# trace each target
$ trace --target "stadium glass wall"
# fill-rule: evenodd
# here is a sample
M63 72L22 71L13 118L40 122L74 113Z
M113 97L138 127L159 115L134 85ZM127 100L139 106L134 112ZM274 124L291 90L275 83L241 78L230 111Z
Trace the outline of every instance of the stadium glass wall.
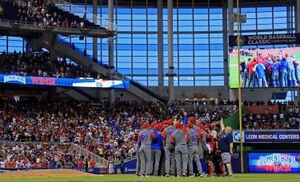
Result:
M224 55L223 47L228 45L224 40L223 27L223 7L217 7L199 5L192 0L190 3L174 3L174 64L176 76L174 82L174 86L224 86L226 70L224 72ZM120 72L126 75L145 86L158 86L158 65L157 26L158 24L157 7L152 5L146 0L141 5L133 2L123 6L120 1L116 0L114 20L118 27L118 34L114 41L115 45L115 68ZM242 8L240 12L247 15L247 22L241 26L242 34L255 34L288 33L295 32L295 4L287 5L266 5L260 6L256 3ZM22 38L2 36L0 39L0 51L25 51L26 43ZM166 75L168 66L167 51L167 10L164 6L163 13L163 63L164 67L163 71ZM78 37L68 37L67 40L73 43L78 47L87 51L87 54L93 55L92 38L86 38L80 41ZM98 61L104 64L108 64L108 39L98 39ZM102 4L102 0L98 1L98 14L108 20L108 13L107 4ZM72 10L77 14L83 15L85 9L92 12L92 5L81 5ZM168 79L165 75L164 80L164 86L168 86Z

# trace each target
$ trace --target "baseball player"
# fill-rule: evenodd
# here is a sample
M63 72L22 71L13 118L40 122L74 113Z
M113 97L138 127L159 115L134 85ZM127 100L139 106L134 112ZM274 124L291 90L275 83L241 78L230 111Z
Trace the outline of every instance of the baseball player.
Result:
M193 125L193 128L197 130L198 131L200 129L199 126L196 125L196 121L195 117L190 117L189 120Z
M152 142L151 147L151 152L152 156L151 158L153 169L153 175L158 176L160 162L161 156L161 152L163 144L163 139L162 135L160 131L160 124L155 124L151 133Z
M140 162L140 158L139 151L141 143L142 142L137 142L135 146L136 157L137 161L136 166L136 175L139 176L140 174L140 166L141 168Z
M286 53L286 58L288 65L288 76L289 86L294 87L296 84L296 78L295 74L294 59L292 57L287 54Z
M143 130L139 133L139 141L141 142L141 146L139 150L140 159L141 165L140 176L143 177L149 177L149 176L151 173L151 163L152 165L151 158L151 146L152 140L150 134L151 134L151 130L149 129L149 125L148 123L144 123L142 126Z
M199 137L200 137L197 130L194 127L193 123L189 121L188 126L188 130L187 132L189 136L189 139L187 143L188 149L188 155L189 161L188 159L189 174L190 176L194 176L193 162L195 162L197 167L197 172L199 172L195 175L197 176L202 174L202 167L200 162L200 158L199 141Z
M288 82L288 64L286 58L283 56L280 61L280 73L281 83L281 87L287 87L288 85L287 80Z
M198 124L199 130L198 129L199 143L199 147L200 153L199 157L201 161L202 166L204 166L206 164L204 155L207 151L208 150L206 144L206 133L205 128L202 124ZM201 175L202 176L206 175L205 174L204 170Z
M273 62L273 64L271 64L271 69L272 79L273 85L274 87L278 87L280 86L279 81L279 74L280 66L279 59L281 58L277 57L276 57Z
M189 139L189 135L186 132L186 128L182 126L182 124L178 122L178 123L175 124L175 130L172 134L170 138L170 142L175 144L175 159L176 163L177 177L181 177L181 176L185 177L187 173L188 156L187 145L187 140Z
M268 87L268 82L267 84L266 76L265 72L266 68L264 65L262 60L260 59L253 69L255 70L257 81L258 79L258 87Z
M141 142L139 142L135 144L135 148L134 149L136 153L136 173L135 173L138 177L140 175L141 163L140 155L139 152L141 144Z
M164 147L165 153L165 173L166 177L170 176L175 174L175 150L174 143L173 145L170 141L170 138L172 134L175 130L174 126L173 125L173 120L169 119L171 120L168 120L168 124L169 126L163 131L162 135L165 141Z

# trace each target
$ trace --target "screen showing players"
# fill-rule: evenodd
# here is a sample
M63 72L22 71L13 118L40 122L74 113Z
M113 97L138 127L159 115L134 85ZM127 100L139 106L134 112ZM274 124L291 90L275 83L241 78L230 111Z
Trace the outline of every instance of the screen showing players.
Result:
M238 65L238 52L235 48L230 54L230 88L238 88L238 76L242 77L241 78L241 85L243 88L272 87L296 87L300 86L300 69L299 65L300 59L300 47L292 47L294 48L258 49L241 49L240 56L241 63L242 64ZM240 66L241 70L238 74L238 66Z

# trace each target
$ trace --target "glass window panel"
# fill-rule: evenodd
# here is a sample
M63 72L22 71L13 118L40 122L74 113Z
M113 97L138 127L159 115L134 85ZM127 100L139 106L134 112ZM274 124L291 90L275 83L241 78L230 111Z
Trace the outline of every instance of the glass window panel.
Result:
M157 68L155 69L148 69L148 74L155 75L159 74L158 73L158 69Z
M209 81L195 81L195 86L209 86Z
M196 68L195 70L195 74L198 75L205 75L209 74L209 69L207 68L208 69L204 69Z
M211 74L223 74L224 72L224 70L222 69L212 69L210 70Z
M211 86L224 86L224 81L211 81Z
M158 86L158 77L154 77L150 76L149 78L148 76L148 82L149 86Z
M147 73L147 69L133 69L133 74L142 75L148 74Z

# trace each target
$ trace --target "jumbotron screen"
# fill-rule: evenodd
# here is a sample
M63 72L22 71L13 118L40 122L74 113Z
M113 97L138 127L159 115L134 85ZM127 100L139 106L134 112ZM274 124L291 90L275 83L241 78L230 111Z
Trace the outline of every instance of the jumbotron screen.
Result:
M241 49L240 54L240 58L241 62L240 66L241 70L238 74L238 52L235 48L230 54L230 88L238 88L238 76L242 77L241 78L241 85L243 88L274 87L300 87L300 47L292 47L294 48L258 49Z
M299 173L300 171L300 153L249 153L249 172L254 173Z

